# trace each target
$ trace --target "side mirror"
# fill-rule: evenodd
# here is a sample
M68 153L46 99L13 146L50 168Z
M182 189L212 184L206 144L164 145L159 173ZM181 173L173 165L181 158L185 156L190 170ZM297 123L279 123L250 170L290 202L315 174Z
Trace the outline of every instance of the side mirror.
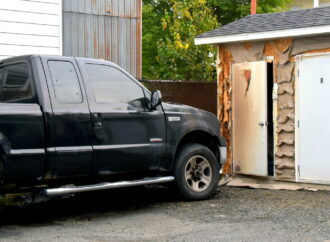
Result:
M153 92L152 91L150 105L150 109L153 110L162 103L162 96L160 91L158 90Z

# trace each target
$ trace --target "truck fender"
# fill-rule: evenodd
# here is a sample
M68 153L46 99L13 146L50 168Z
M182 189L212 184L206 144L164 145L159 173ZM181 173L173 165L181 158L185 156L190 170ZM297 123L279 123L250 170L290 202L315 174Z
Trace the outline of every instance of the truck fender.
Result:
M187 120L187 121L183 123L180 133L180 135L181 136L177 137L177 141L174 148L175 148L176 151L178 147L183 138L190 133L199 131L202 132L208 133L211 136L216 136L216 134L210 129L206 123L202 122L198 122L190 120Z

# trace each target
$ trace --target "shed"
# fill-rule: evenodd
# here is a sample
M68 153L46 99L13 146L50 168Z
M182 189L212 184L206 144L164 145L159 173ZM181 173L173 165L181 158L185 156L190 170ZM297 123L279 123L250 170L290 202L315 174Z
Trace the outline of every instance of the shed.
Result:
M110 60L121 66L137 78L141 78L142 64L141 41L142 30L141 25L142 15L141 11L142 7L142 0L12 0L8 1L0 1L0 59L13 56L31 54L65 55Z
M330 111L328 107L330 102L330 7L317 8L275 13L251 15L196 37L194 42L198 45L205 44L212 44L218 47L217 71L218 75L218 116L221 121L221 132L226 137L228 145L228 159L224 169L228 173L261 176L273 176L275 180L282 180L300 182L330 184L330 129Z

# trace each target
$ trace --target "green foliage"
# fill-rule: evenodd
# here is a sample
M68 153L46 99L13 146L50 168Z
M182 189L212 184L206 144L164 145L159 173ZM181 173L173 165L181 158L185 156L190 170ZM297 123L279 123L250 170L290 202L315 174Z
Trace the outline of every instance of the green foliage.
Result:
M143 0L143 74L143 78L148 79L163 79L203 81L212 81L216 80L215 62L216 52L216 48L210 45L194 46L194 37L200 34L219 27L219 23L223 25L250 14L250 0ZM258 13L282 11L287 7L292 0L258 0Z
M206 0L144 0L143 5L143 78L150 79L195 80L193 81L208 80L216 80L216 74L214 66L216 48L209 46L194 46L194 37L197 35L217 27L217 21L212 11L206 4Z
M162 24L165 35L163 38L158 41L158 54L156 58L159 65L159 78L166 79L193 81L198 81L207 80L211 81L216 79L216 75L214 66L215 60L215 48L211 46L194 46L194 37L202 33L217 27L217 21L211 10L206 6L206 0L186 0L178 1L170 0L171 6L171 11L166 10L162 20Z
M216 15L218 20L221 25L224 25L246 16L250 14L250 6L251 0L207 0L208 5L213 9ZM274 12L279 12L284 10L288 10L287 8L293 0L257 0L257 12L258 14Z
M159 65L156 61L157 51L158 53L157 47L157 43L162 36L163 36L163 32L161 23L162 15L165 13L159 13L155 10L155 6L145 5L143 7L143 23L142 46L142 61L143 63L142 68L143 78L148 79L155 79L158 73Z

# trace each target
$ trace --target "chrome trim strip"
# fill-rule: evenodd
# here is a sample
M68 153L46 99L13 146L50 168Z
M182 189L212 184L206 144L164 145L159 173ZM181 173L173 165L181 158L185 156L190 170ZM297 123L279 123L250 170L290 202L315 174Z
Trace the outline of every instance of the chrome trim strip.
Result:
M104 145L84 146L78 146L58 147L48 147L47 150L49 152L56 152L54 151L61 152L77 152L75 151L82 152L86 152L94 150L102 150L117 149L134 148L143 147L147 147L151 145L149 144L126 144L124 145Z
M75 146L69 147L50 147L46 148L47 152L56 152L54 151L61 152L76 152L76 151L80 152L84 152L93 151L93 147L91 146ZM128 144L126 145L95 145L94 148L96 150L120 149L130 148L147 147L151 145L149 144ZM43 149L13 149L9 151L11 155L36 154L45 154L45 150ZM158 139L155 141L149 141L153 142L161 142L162 140L163 139Z
M46 148L47 152L55 152L57 150L53 147L48 147L50 148Z
M57 151L61 152L62 151L66 152L66 151L70 152L71 151L78 151L82 152L87 151L91 151L93 150L92 146L70 146L66 147L51 147L47 148L47 151L52 152Z
M13 110L8 111L6 110L0 110L0 115L36 115L41 116L42 114L42 112L40 111L36 111L18 110L17 111Z
M170 116L172 117L168 117L168 121L171 122L177 122L181 121L181 117L177 116Z
M127 187L137 186L141 185L154 184L165 183L170 182L175 180L176 179L172 176L166 176L168 177L164 177L146 178L141 180L127 181L122 181L110 183L103 183L91 185L81 186L68 187L56 188L52 188L43 190L44 193L49 196L63 195L73 193L75 193L93 191L101 190L118 188Z
M187 112L173 111L165 111L165 114L168 114L173 115L171 114L175 115L179 115L192 114L192 113Z
M45 154L45 150L43 149L11 149L10 151L10 155L18 155L33 154Z
M122 144L120 145L95 145L92 147L96 150L100 150L117 149L134 148L143 147L147 147L151 145L149 144Z
M95 110L92 110L91 114L101 112L106 115L107 114L119 113L120 114L137 114L146 112L143 110L125 110L109 109L103 109L99 108ZM101 103L100 105L102 105Z
M150 138L150 142L153 143L160 143L164 140L161 138Z

